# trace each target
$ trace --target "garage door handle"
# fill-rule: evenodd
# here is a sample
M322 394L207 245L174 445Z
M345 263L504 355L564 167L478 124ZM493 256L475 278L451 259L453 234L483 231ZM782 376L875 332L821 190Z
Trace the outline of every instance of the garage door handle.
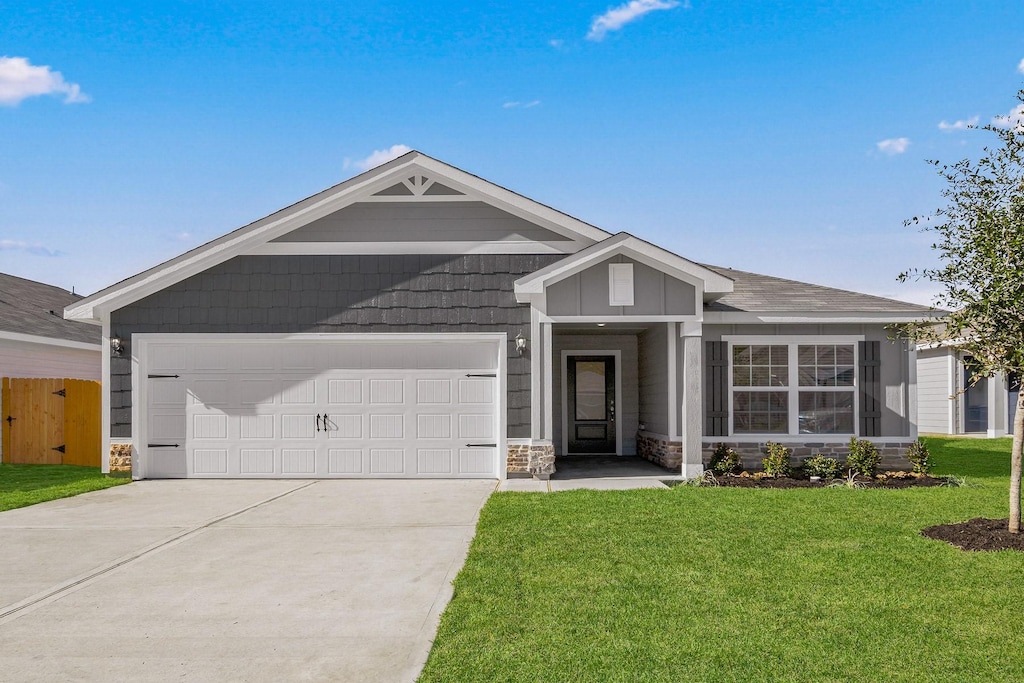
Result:
M321 420L320 414L316 414L316 431L319 433L321 431L320 426L320 418Z
M467 443L465 446L470 448L477 447L497 447L497 443Z

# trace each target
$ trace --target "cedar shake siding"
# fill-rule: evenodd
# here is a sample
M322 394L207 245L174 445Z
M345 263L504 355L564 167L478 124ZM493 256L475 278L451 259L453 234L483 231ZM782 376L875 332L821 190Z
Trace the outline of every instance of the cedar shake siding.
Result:
M530 335L530 307L515 303L513 281L561 259L564 255L525 255L481 254L475 255L240 256L180 282L111 314L111 335L121 337L129 347L133 333L421 333L507 332L509 337L508 362L508 438L530 437L530 351L520 357L511 341L517 333ZM131 353L111 359L111 436L119 438L131 437Z

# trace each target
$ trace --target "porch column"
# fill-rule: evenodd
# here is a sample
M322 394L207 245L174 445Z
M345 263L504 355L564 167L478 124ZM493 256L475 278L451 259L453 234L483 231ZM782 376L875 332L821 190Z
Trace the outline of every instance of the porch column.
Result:
M680 431L683 451L682 475L689 478L698 476L703 472L702 455L702 332L702 323L681 323L680 334L682 338L683 384L682 390Z

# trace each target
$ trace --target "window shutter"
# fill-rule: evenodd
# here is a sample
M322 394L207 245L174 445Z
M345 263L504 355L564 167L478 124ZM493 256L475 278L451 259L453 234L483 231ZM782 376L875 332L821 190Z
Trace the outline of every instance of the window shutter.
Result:
M728 342L720 342L708 341L706 345L705 362L705 411L706 419L705 436L727 436L728 432L729 407L728 402Z
M634 306L634 289L633 264L609 264L609 306Z
M876 437L881 435L881 423L880 378L881 372L880 341L859 341L860 365L860 428L859 437Z

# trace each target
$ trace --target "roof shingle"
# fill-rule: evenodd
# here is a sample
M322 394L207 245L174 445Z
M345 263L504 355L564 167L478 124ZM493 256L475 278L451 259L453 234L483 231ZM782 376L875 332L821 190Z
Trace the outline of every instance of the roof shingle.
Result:
M56 339L94 344L100 344L101 332L99 326L63 319L63 311L66 306L79 300L83 297L57 287L7 274L0 273L0 331L39 336Z

